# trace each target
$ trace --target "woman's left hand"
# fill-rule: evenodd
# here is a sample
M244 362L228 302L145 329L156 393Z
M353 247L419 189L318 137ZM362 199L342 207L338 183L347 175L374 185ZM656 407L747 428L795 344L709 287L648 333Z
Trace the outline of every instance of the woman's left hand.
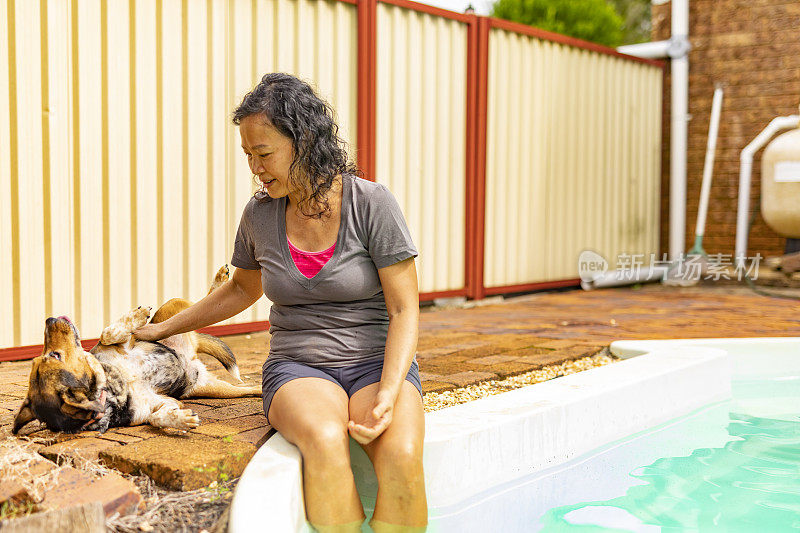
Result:
M348 423L348 429L350 434L359 444L366 445L382 434L391 423L395 398L389 391L378 391L375 397L373 408L366 413L365 419L357 423L351 419Z

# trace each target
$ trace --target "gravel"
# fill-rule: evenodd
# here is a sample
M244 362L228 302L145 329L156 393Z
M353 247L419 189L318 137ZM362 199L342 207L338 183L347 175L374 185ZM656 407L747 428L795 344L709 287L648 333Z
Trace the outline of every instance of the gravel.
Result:
M540 369L499 380L491 380L460 388L439 392L430 392L426 393L423 400L425 411L430 412L516 389L529 385L546 381L562 376L605 365L618 360L607 353L601 353L595 355L557 365L546 366Z

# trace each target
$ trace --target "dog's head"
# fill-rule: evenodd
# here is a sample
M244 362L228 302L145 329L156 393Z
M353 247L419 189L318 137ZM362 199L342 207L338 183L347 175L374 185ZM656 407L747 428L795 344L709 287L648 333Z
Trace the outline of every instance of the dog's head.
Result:
M33 360L28 393L15 419L12 432L16 434L23 426L35 419L42 421L52 431L74 432L100 418L105 410L105 371L93 355L83 350L77 328L66 316L46 319L43 353Z

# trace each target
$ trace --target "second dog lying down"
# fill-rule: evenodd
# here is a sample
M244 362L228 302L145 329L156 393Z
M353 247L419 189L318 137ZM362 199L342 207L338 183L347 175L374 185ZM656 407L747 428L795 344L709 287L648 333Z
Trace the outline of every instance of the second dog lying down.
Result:
M37 418L53 431L99 430L102 434L110 427L144 424L187 430L200 426L199 418L190 409L183 409L177 398L231 398L261 395L261 388L232 385L211 375L196 354L203 353L213 356L240 382L239 373L233 353L223 341L213 336L192 332L172 336L159 342L139 341L130 334L146 323L150 315L150 308L138 307L104 329L97 345L88 352L83 350L77 328L67 317L47 318L46 323L43 353L33 361L27 396L15 419L12 432L16 434L23 426ZM156 311L151 322L161 322L191 305L188 301L173 298ZM226 265L219 271L209 293L228 279L228 270Z

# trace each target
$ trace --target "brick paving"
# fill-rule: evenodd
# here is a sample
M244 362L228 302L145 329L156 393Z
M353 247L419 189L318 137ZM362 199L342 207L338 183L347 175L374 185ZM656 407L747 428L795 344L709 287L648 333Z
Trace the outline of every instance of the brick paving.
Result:
M800 303L790 300L762 297L742 288L727 286L705 286L689 288L669 288L647 284L639 289L627 288L589 292L573 291L532 294L494 304L463 308L425 310L421 315L418 356L425 392L445 390L521 373L599 353L613 340L722 337L800 336ZM180 439L201 441L216 439L233 446L250 446L253 450L265 442L269 429L258 399L245 398L232 400L200 399L184 402L201 417L202 425ZM78 453L89 457L104 456L151 439L168 436L177 437L181 433L144 426L112 429L102 436L93 431L70 435L51 434L34 421L22 433L42 438L42 451L50 455ZM13 418L26 392L30 361L0 363L0 439L9 435ZM260 370L268 349L268 333L230 336L225 339L237 355L243 380L248 384L260 384ZM206 365L224 379L227 375L214 360L208 360Z

